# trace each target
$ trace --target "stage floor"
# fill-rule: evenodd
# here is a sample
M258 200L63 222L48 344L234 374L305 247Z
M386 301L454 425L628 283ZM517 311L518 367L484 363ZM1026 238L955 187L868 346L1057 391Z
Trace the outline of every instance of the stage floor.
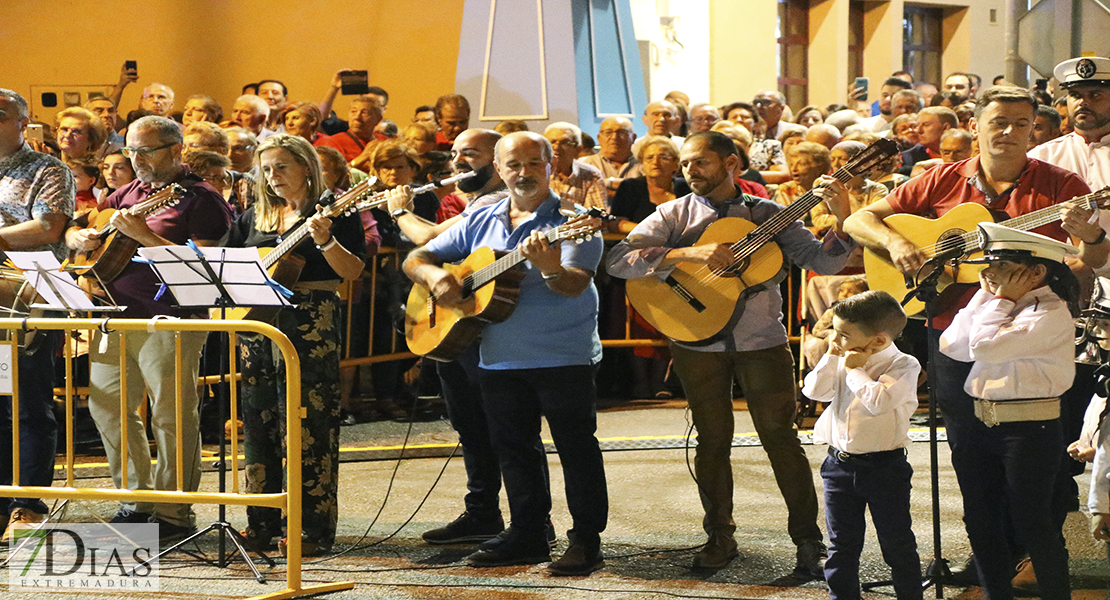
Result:
M822 582L793 579L794 547L786 532L785 508L743 403L737 403L736 445L732 453L735 482L735 518L742 557L718 572L696 572L689 569L695 547L704 541L701 525L702 512L688 466L694 452L685 450L688 417L680 402L642 403L602 409L597 433L604 447L610 509L609 525L602 537L607 566L588 578L550 578L542 565L477 570L461 562L472 549L466 545L430 547L420 540L420 533L455 518L461 512L465 481L461 457L447 459L456 439L446 422L418 423L410 426L396 423L374 423L343 428L343 463L340 470L339 537L334 551L347 551L331 559L306 559L302 577L306 583L352 581L355 589L326 596L338 600L361 598L814 598L828 598ZM160 594L81 593L81 598L242 598L284 589L284 565L266 572L271 581L263 586L252 580L241 561L222 571L180 554L162 563ZM1105 552L1088 534L1086 513L1071 513L1066 528L1075 598L1104 599L1110 575ZM942 548L952 564L962 564L970 551L962 526L959 494L946 447L942 442L940 480ZM924 566L933 556L928 442L914 442L909 455L915 470L913 504L915 529ZM558 455L549 453L554 507L552 516L560 537L556 556L566 548L565 530L570 528ZM863 580L882 580L888 573L872 532L863 555ZM67 506L66 521L89 521L92 513L108 519L116 509L106 502ZM820 494L819 465L825 455L825 446L805 446ZM78 486L100 487L106 484L90 464ZM216 507L197 506L198 522L203 525L217 519ZM945 588L945 596L981 597L978 589ZM243 508L228 508L230 521L240 528L246 524ZM215 491L218 485L215 473L205 472L202 488ZM57 592L20 594L19 598L58 598L63 594ZM215 533L200 543L201 551L215 551ZM881 588L869 597L894 596L891 588ZM1078 477L1084 500L1089 475ZM0 595L7 596L6 577L0 577ZM407 458L397 461L401 446ZM914 437L927 438L920 429Z

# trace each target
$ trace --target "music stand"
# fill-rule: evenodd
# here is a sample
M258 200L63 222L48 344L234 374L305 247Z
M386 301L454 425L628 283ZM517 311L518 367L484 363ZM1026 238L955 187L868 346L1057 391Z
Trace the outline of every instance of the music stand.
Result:
M172 293L178 307L204 308L219 307L223 318L226 308L240 306L288 306L287 296L292 294L271 279L262 263L256 248L239 248L199 247L190 241L188 247L176 246L147 247L138 249L139 258L133 260L147 263L153 268L162 285L155 297L160 298L167 290ZM153 561L177 549L211 565L211 561L184 548L188 544L212 531L219 532L217 567L225 568L229 563L225 547L225 533L231 540L237 553L246 563L259 583L266 582L249 556L246 539L226 520L226 505L220 503L218 520L184 539L159 552ZM226 435L220 435L219 492L226 492ZM277 565L266 553L250 548L272 568ZM226 421L223 399L217 398L220 422Z

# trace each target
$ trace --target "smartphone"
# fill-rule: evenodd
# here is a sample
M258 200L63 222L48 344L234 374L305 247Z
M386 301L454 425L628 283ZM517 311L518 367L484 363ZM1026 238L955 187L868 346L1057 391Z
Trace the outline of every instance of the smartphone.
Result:
M369 93L368 78L368 71L364 70L345 70L340 72L341 86L341 91L342 95L359 95Z
M132 70L137 70L137 61L133 60L128 60L126 61L125 62L125 69Z
M869 93L869 77L857 77L854 81L853 89L861 89L861 96L859 96L855 99L862 101L867 101Z
M41 144L44 142L44 134L43 125L32 123L27 125L24 134L25 138L29 140L34 140Z
M1048 79L1037 79L1035 82L1035 88L1041 90L1047 91Z

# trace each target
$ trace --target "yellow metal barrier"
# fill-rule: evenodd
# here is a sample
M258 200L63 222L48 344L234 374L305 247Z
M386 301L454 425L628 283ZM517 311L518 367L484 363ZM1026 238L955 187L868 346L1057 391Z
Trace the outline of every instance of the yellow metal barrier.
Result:
M126 360L126 331L171 331L177 333L175 359L177 372L176 407L176 439L182 439L182 395L181 332L226 332L234 345L236 332L259 334L271 340L280 351L285 363L286 381L286 449L301 449L301 379L299 358L293 345L283 333L271 325L255 321L219 321L195 319L162 319L154 320L120 319L0 319L0 331L16 331L25 329L58 330L67 332L64 352L66 367L65 404L66 424L65 484L61 487L0 486L0 496L51 499L170 503L194 503L268 507L284 509L287 519L287 550L286 589L253 597L251 600L293 598L354 588L352 582L342 582L304 586L301 579L302 553L301 535L302 465L300 460L286 460L287 491L277 494L242 494L238 492L238 458L237 435L230 436L233 484L232 492L226 493L86 488L74 488L73 404L74 396L72 360L74 353L71 332L81 330L91 333L97 329L121 333L121 363ZM18 341L16 335L8 335L10 341L0 342L11 345L13 377L12 415L18 415ZM19 481L19 418L12 418L13 481ZM183 488L183 451L179 443L177 450L177 488ZM127 445L125 441L121 445L122 484L126 489L127 463ZM126 412L127 374L125 367L121 374L121 407ZM235 386L231 386L232 423L237 418ZM126 441L127 420L123 417L121 431ZM235 361L231 360L231 378L236 377Z

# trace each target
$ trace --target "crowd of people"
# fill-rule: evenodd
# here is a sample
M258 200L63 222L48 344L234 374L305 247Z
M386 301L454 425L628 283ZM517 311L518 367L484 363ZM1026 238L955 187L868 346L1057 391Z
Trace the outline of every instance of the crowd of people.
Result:
M403 126L386 119L390 94L378 86L352 98L345 120L331 110L341 88L339 73L320 102L294 101L282 81L268 79L245 86L228 114L212 96L192 95L179 112L169 85L146 85L138 109L121 118L119 98L138 75L124 64L118 85L106 94L61 111L39 139L26 134L29 106L18 93L0 88L0 250L94 251L104 242L91 217L112 208L115 229L143 247L186 244L271 248L292 237L305 268L273 323L292 340L301 363L304 439L300 450L303 471L303 551L310 556L330 553L338 524L338 429L346 416L408 419L404 398L412 359L377 362L370 368L375 402L359 409L350 398L357 374L340 370L341 348L380 355L399 351L392 332L411 284L424 286L443 307L465 306L470 290L445 266L483 248L522 253L515 310L449 362L422 361L421 380L441 395L462 446L468 485L459 519L422 534L429 544L479 543L466 562L475 567L544 563L553 575L586 575L604 566L601 537L609 517L604 461L595 435L602 335L624 325L624 280L654 277L669 282L680 268L715 277L738 267L734 247L701 238L725 218L767 225L796 201L817 202L800 220L780 224L772 238L789 263L836 279L844 293L824 316L803 393L828 405L814 432L830 449L822 467L828 547L818 521L818 494L795 424L797 384L778 277L747 288L725 330L707 339L639 349L627 366L644 394L666 396L682 390L698 434L694 468L708 538L693 558L694 569L722 569L740 555L733 518L733 399L738 382L787 509L787 529L796 549L795 576L826 579L833 598L858 598L864 508L869 507L899 598L922 598L921 570L909 513L908 427L923 361L894 345L908 321L897 300L882 290L864 291L863 249L883 254L901 272L915 276L930 257L884 221L896 213L938 218L960 204L977 203L1010 220L1110 185L1110 58L1068 60L1055 69L1055 90L1017 88L997 79L987 88L975 73L951 73L939 87L896 71L869 103L862 89L848 89L844 104L791 109L777 90L759 90L752 100L717 106L674 92L644 107L642 138L628 116L608 116L594 136L572 123L557 121L534 133L524 121L505 121L490 129L473 127L467 98L449 93L418 109ZM964 573L993 600L1006 599L1033 570L1043 598L1071 597L1062 519L1075 502L1077 460L1096 461L1090 501L1096 539L1110 539L1105 436L1093 435L1107 410L1091 400L1096 374L1075 364L1071 320L1083 299L1079 281L1094 279L1108 260L1107 220L1089 205L1063 204L1058 219L1030 231L989 223L981 225L986 264L978 285L957 286L931 324L941 354L928 364L945 421L974 559ZM176 438L173 333L119 333L97 330L90 344L90 405L116 485L139 489L196 489L200 478L199 397L184 385L182 439ZM268 340L243 335L239 344L248 492L272 494L283 487L284 368ZM20 377L21 485L50 485L56 432L52 390L35 377ZM118 275L100 283L128 317L201 316L154 295L157 279L147 266L129 262ZM562 462L571 521L567 550L555 561L550 480L539 432L545 418ZM112 522L157 522L166 544L196 531L189 504L121 505ZM284 518L276 509L251 507L243 535L256 549L286 548ZM327 217L324 208L367 180L386 194L387 205L355 215ZM626 236L607 251L600 239L559 245L543 234L572 220ZM832 177L882 137L895 142L896 150L868 172ZM61 339L48 336L21 351L20 369L51 370ZM40 499L11 499L5 506L9 524L42 522L47 509ZM337 293L342 282L358 279L373 264L378 275L344 316ZM204 335L182 334L183 378L196 380ZM151 470L139 409L146 387L158 460ZM173 207L146 215L141 203L172 184L180 191ZM410 184L438 181L455 173L473 173L454 185L414 196ZM636 337L665 338L642 315L631 316ZM0 476L11 482L10 443L0 442ZM125 412L119 411L121 368L131 376ZM498 506L502 486L511 512L506 520ZM615 218L603 223L587 210L600 208ZM353 323L351 340L343 340L344 317Z

